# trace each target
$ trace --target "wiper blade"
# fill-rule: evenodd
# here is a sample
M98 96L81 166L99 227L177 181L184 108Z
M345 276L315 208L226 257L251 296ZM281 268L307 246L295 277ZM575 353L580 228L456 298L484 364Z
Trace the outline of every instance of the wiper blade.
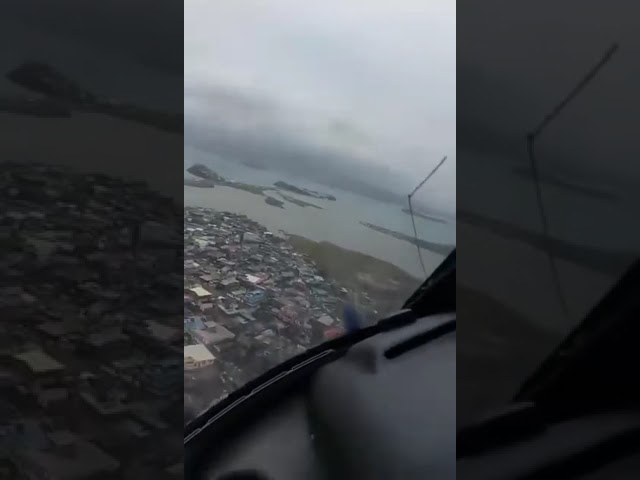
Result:
M190 430L188 434L185 435L184 444L186 444L200 432L215 422L227 413L285 377L330 355L335 350L329 349L309 359L300 362L293 366L289 369L276 374L275 376L271 375L264 382L260 382L255 388L250 389L250 391L236 400L232 403L208 418L203 425Z
M374 324L348 333L340 337L326 341L306 351L287 360L264 373L246 384L203 412L185 426L185 437L190 436L193 432L201 429L222 412L226 412L244 398L274 380L283 378L283 374L296 370L298 366L302 365L314 359L325 358L326 352L333 352L336 358L345 354L350 347L372 336L409 325L426 314L450 312L455 310L455 279L456 251L454 250L442 263L406 303L402 310L381 320ZM428 308L431 302L430 312Z
M434 271L427 279L407 300L403 308L412 310L421 316L431 314L455 311L456 305L455 301L456 259L456 250L454 249L449 255Z
M193 432L200 430L211 422L211 418L218 418L222 412L226 412L250 396L273 382L283 378L288 373L300 371L300 367L308 366L316 361L316 366L344 355L350 347L372 336L408 325L416 321L416 314L410 310L402 310L370 326L346 334L340 337L326 341L308 350L285 361L264 373L233 392L218 403L211 406L185 426L185 437L191 438ZM320 359L326 360L318 363ZM329 357L328 353L334 354Z

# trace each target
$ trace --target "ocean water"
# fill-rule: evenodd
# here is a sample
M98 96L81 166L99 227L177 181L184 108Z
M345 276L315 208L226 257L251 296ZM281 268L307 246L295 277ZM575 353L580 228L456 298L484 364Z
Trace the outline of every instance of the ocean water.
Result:
M202 206L246 215L271 230L281 230L317 241L328 241L345 248L361 252L391 263L419 279L424 279L425 273L420 265L417 247L408 242L396 239L361 225L360 222L367 222L412 236L413 232L410 215L402 212L403 206L372 200L353 193L334 189L299 178L292 177L286 173L258 169L225 160L185 146L185 168L197 162L205 164L226 178L251 184L268 186L279 180L292 184L336 196L336 201L322 200L284 192L288 195L324 208L301 207L285 202L285 208L281 209L266 204L263 197L229 187L218 187L207 189L184 186L184 201L186 206ZM443 224L415 217L418 238L438 243L455 244L455 224ZM422 249L422 256L428 274L444 259L441 255Z

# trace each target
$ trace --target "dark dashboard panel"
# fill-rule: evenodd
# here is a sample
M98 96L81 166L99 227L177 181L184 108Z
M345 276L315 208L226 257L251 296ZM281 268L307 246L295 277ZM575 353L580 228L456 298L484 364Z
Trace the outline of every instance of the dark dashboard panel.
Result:
M357 344L342 358L325 366L313 376L306 389L279 401L276 407L263 413L257 421L222 445L212 445L208 457L201 470L202 478L214 480L234 471L255 470L272 480L341 478L394 479L455 478L455 407L456 403L455 320L453 315L439 315L419 320L406 327L377 335Z
M633 477L622 475L630 465L637 465L640 440L640 414L633 411L619 412L593 415L580 418L570 419L542 426L536 433L523 434L518 440L511 439L503 445L491 448L486 452L461 458L458 462L458 474L460 478L466 478L494 480L565 478L595 479L606 478L639 478L636 471Z
M250 430L233 439L226 445L216 446L217 450L212 453L212 462L204 468L202 478L216 480L223 474L236 471L255 470L264 473L267 478L274 480L308 479L313 480L321 478L316 474L319 470L311 439L311 433L307 420L305 400L302 395L284 401L277 409L266 412L262 420L254 425Z

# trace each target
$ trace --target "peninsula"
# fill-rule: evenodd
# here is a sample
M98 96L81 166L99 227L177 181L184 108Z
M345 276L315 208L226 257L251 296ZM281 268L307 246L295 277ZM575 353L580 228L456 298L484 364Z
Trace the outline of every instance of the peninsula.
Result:
M454 245L450 245L431 242L417 238L398 232L365 222L359 222L363 225L371 229L395 238L412 244L440 255L448 255L455 247Z
M266 203L273 206L284 209L284 202L276 199L270 196L266 196L265 200L265 204Z
M274 190L273 188L254 185L228 180L218 174L205 165L199 164L195 164L187 169L187 172L199 178L210 182L211 186L215 185L224 186L241 190L254 194L264 196L265 192Z
M288 202L301 207L310 207L318 209L323 209L323 208L314 204L306 202L301 200L285 194L281 192L277 192L282 198Z
M277 187L282 190L286 190L299 195L308 196L313 198L329 200L336 201L336 199L333 195L327 194L322 193L307 189L295 186L287 183L283 181L278 181L273 184Z
M287 190L302 195L320 199L336 200L333 196L304 189L286 183L281 181L275 182L274 187L260 186L229 180L223 177L205 165L201 164L194 164L186 170L198 179L185 179L184 184L189 186L200 187L205 187L224 186L241 190L260 196L267 196L265 202L269 204L283 209L285 203L267 195L268 192L275 192L287 202L300 207L309 207L319 209L323 209L321 207L286 194L279 190Z
M201 179L184 178L184 185L189 186L201 188L213 188L215 185L215 183L209 180Z

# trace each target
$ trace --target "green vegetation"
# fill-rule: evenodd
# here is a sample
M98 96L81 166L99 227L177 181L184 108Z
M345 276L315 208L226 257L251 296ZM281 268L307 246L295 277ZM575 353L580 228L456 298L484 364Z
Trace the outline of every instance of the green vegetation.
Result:
M226 180L208 167L204 165L200 164L195 164L187 169L187 172L195 176L203 179L210 180L216 182L222 182Z
M406 298L420 285L421 280L413 277L401 269L389 263L365 254L343 248L329 242L316 242L297 235L289 235L289 240L296 250L306 255L316 263L323 276L336 282L340 285L352 290L366 291L377 290L383 292L399 294Z
M264 196L266 192L271 190L270 188L243 183L239 182L223 181L224 182L220 182L220 185L241 190L257 195Z
M287 183L282 181L278 181L273 184L277 187L283 190L287 190L294 193L305 196L308 196L313 198L324 199L335 201L336 199L333 195L320 193L293 185Z
M278 193L282 198L291 203L298 206L303 207L310 207L318 209L323 209L322 207L303 201L282 193L283 192L278 192Z
M270 205L280 208L284 209L284 202L281 201L269 196L268 195L265 199L265 202Z

